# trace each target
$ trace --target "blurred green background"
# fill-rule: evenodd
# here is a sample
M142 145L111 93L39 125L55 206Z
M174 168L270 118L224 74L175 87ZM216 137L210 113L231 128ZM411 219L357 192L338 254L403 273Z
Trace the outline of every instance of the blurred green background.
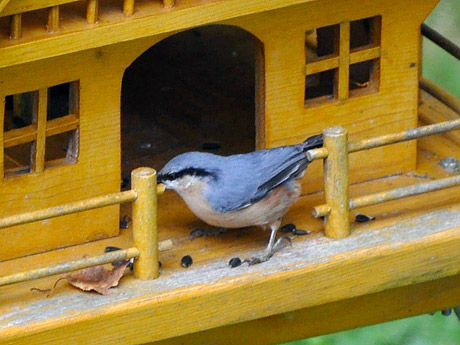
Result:
M424 315L415 317L333 334L288 343L284 345L460 345L460 322L453 314L447 318L438 313L434 316ZM423 38L423 75L443 87L458 98L460 98L460 62L428 40ZM460 46L460 0L442 0L427 19L426 23L456 44ZM346 318L346 310L342 313Z

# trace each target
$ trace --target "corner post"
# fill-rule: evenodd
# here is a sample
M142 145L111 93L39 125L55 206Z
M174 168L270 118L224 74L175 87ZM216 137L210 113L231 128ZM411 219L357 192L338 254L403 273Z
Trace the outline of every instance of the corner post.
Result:
M324 137L324 145L328 152L328 156L324 161L324 186L326 203L330 208L330 213L325 219L325 232L328 237L335 238L342 238L348 236L350 229L349 206L349 180L348 157L348 137L347 130L340 126L326 128L323 133Z
M134 265L134 272L135 276L143 280L147 280L157 278L159 274L158 249L157 220L157 187L156 170L149 168L139 168L132 171L131 177L132 181L132 189L136 192L137 197L133 204L132 214L133 216L133 236L135 248L138 248L140 254Z

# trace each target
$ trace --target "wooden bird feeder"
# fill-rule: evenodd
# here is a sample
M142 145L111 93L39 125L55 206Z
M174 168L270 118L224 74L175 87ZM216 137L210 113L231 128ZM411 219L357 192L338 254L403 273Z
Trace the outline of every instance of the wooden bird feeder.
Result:
M111 344L261 344L278 343L440 310L460 305L460 185L458 162L460 158L460 101L421 76L421 32L459 59L459 48L422 23L439 0L411 2L398 0L368 1L365 6L350 0L202 0L146 0L0 0L0 344ZM203 225L176 195L157 186L155 170L179 153L198 150L226 155L297 143L324 130L325 146L308 152L312 162L302 183L302 196L283 220L313 233L293 238L292 245L276 253L267 263L230 268L229 259L250 257L265 247L268 234L258 229L237 229L215 237L188 239L189 232ZM49 289L62 273L135 257L134 269L108 297L80 292L62 283L50 298L30 288ZM366 223L355 222L356 211L376 218ZM192 256L193 266L181 268L181 257ZM122 250L104 253L106 246L119 246Z

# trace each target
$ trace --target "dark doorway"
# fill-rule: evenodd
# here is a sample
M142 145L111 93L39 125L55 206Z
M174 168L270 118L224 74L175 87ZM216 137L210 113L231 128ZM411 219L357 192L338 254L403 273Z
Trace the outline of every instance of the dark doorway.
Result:
M141 166L149 166L159 169L170 159L180 153L190 151L206 151L224 155L253 151L256 146L256 121L261 122L263 115L263 73L261 69L263 65L263 46L253 35L237 27L218 25L212 25L189 30L172 36L160 42L149 49L133 62L124 75L122 89L122 173L126 178L132 169Z

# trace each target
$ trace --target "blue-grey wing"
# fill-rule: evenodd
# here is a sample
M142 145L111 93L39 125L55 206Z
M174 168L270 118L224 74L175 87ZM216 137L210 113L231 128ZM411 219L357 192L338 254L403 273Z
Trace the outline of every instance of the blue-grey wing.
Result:
M210 204L216 211L223 212L227 212L247 207L263 198L275 188L280 185L302 173L309 163L305 155L304 146L301 144L290 146L280 147L272 149L257 151L247 154L230 156L225 158L224 165L219 179L211 182L209 189L205 191L205 195Z

